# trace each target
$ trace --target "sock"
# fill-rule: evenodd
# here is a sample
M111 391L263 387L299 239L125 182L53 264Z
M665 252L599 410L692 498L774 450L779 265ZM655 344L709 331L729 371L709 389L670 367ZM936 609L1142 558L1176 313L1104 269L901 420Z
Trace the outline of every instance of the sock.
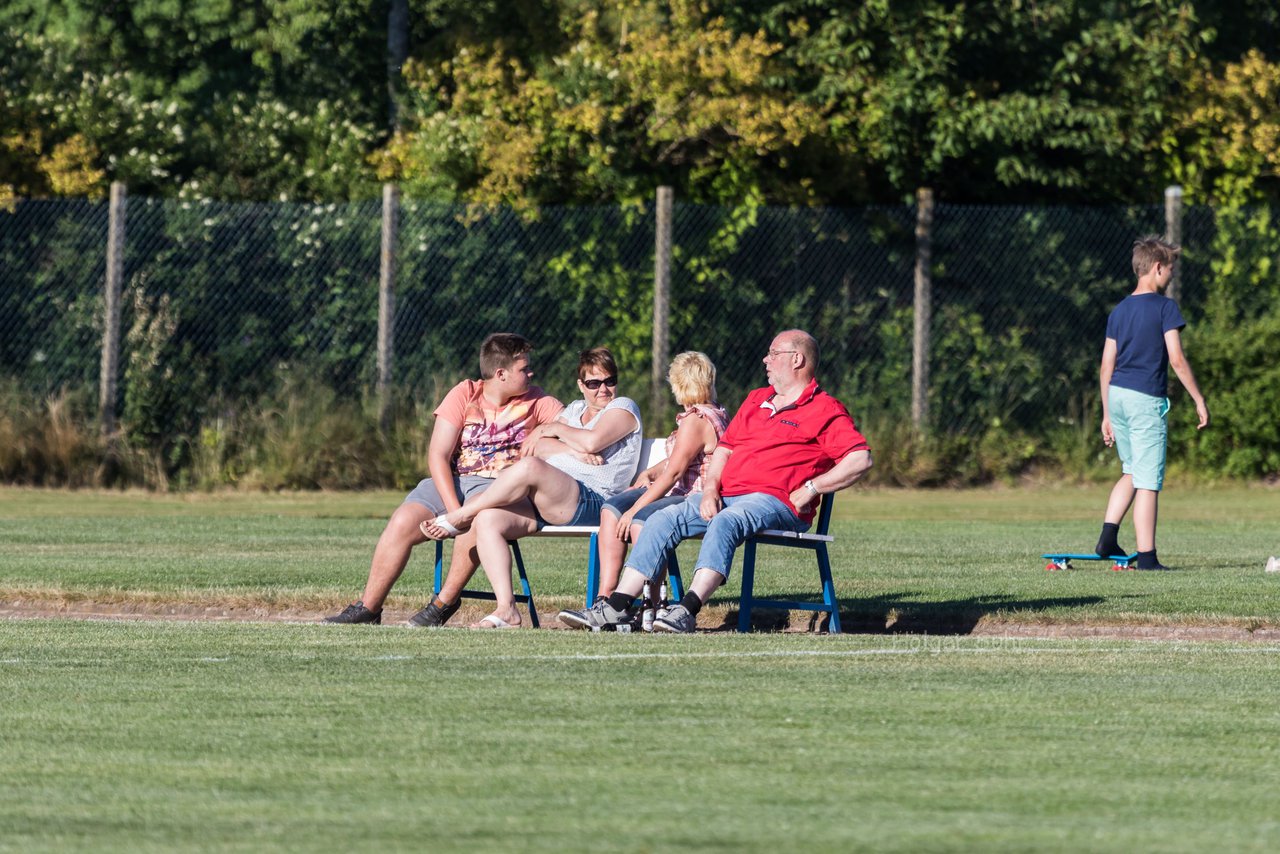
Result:
M1161 566L1159 563L1156 550L1154 549L1144 552L1138 552L1137 555L1136 565L1138 569L1153 569Z
M1104 523L1100 537L1095 547L1095 553L1102 557L1109 557L1124 554L1117 542L1119 524Z
M616 591L608 597L607 602L610 607L619 612L628 612L632 603L634 597Z
M689 591L684 595L679 604L685 608L690 614L696 616L701 610L703 603L696 593Z

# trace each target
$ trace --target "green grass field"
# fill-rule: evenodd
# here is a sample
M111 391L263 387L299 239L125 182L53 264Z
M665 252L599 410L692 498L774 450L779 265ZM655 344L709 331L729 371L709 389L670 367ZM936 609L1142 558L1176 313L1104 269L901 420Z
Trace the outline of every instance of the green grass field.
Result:
M311 849L524 850L1185 850L1274 850L1280 831L1275 808L1280 768L1280 648L1264 645L785 635L659 637L553 632L383 631L300 625L0 621L0 677L4 684L4 775L0 780L0 847L14 850Z
M1279 551L1280 490L1257 487L1170 490L1162 507L1160 550L1172 573L1044 572L1041 550L1091 546L1105 490L1072 488L921 493L866 491L847 494L838 506L835 570L845 618L880 634L702 633L694 636L602 635L565 631L471 632L250 622L0 619L0 850L288 850L331 848L462 850L1161 850L1274 850L1280 842L1280 643L1264 642L966 637L971 628L1114 625L1274 628L1280 623L1280 578L1261 571L1266 555ZM396 495L176 496L0 490L0 596L12 615L77 601L332 611L358 593L374 541ZM583 594L583 543L535 540L524 550L545 617ZM780 592L813 592L809 563L770 559L763 583ZM428 560L418 557L401 583L395 607L415 609L430 589ZM733 611L731 585L704 627Z
M1280 578L1261 572L1267 556L1280 552L1280 488L1169 489L1162 503L1159 542L1161 560L1179 571L1168 573L1111 573L1102 563L1082 564L1073 572L1047 573L1039 556L1044 550L1090 550L1095 541L1106 488L1008 489L955 492L849 491L837 503L832 557L838 592L848 626L936 632L965 632L980 622L1230 625L1248 628L1280 626ZM360 594L375 539L400 495L348 494L174 496L0 489L0 598L39 601L79 600L177 602L213 607L247 603L317 612L336 609ZM580 600L585 590L585 541L547 539L526 544L524 551L538 600L546 613ZM762 550L760 591L800 596L817 594L812 556L786 550ZM393 612L415 611L431 591L430 552L420 549L388 605ZM730 606L736 601L736 581L732 578L720 602ZM707 620L730 619L728 608L718 608ZM692 545L681 553L684 567L693 565ZM1132 548L1133 533L1126 523L1121 542Z

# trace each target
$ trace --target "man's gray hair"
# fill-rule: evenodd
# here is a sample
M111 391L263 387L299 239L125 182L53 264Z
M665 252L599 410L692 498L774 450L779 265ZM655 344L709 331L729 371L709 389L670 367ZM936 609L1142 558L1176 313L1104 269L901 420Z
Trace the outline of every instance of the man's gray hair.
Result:
M779 337L786 341L795 349L804 355L807 362L815 374L818 369L820 357L820 349L817 341L812 335L802 330L794 329L779 333Z

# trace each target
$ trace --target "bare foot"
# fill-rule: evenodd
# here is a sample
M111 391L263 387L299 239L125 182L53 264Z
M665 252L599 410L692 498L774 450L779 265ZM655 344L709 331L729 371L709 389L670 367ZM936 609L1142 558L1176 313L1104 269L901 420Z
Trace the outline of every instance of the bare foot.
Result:
M420 531L430 540L442 540L455 537L469 529L469 523L463 524L460 520L451 518L452 514L445 514L430 520L426 520L420 523Z

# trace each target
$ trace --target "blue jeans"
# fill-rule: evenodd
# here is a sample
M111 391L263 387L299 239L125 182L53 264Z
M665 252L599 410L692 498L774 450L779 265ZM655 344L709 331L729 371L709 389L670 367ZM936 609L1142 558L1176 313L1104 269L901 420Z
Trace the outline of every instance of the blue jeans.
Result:
M710 569L727 578L735 550L748 538L762 530L775 529L800 532L808 529L808 524L796 516L787 505L777 498L763 493L753 493L723 498L724 507L709 523L700 516L701 492L689 495L683 503L666 508L650 517L625 564L651 579L665 565L668 552L685 539L702 535L703 541L694 569Z

